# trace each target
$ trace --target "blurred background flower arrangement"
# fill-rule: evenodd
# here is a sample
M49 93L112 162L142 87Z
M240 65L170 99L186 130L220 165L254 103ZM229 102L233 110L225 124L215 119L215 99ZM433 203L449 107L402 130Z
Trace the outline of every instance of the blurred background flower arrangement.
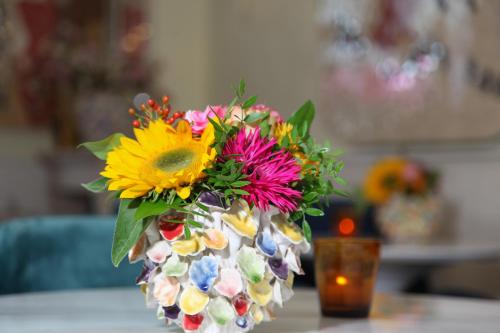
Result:
M376 221L381 232L387 241L397 243L413 242L411 243L429 242L438 231L442 214L442 204L438 194L439 173L420 162L402 157L387 157L377 161L368 171L363 186L363 198L368 203L376 206Z

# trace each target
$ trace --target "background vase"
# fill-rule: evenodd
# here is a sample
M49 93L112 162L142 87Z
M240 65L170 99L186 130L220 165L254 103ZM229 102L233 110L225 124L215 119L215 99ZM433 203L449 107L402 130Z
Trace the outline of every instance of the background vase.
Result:
M381 232L386 240L391 243L400 244L405 243L419 244L432 242L435 235L439 234L439 230L442 224L442 200L435 195L416 196L400 195L394 195L387 203L377 208L376 219Z

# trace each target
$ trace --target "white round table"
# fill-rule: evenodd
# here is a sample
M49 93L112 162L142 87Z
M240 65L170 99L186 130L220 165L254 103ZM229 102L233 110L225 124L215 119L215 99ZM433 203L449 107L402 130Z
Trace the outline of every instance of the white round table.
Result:
M414 245L395 244L383 245L381 256L381 263L377 279L377 290L384 292L394 292L403 290L416 278L420 276L429 276L433 270L450 265L467 262L490 261L500 260L500 243L477 243L475 244L436 244Z
M320 317L317 296L315 290L297 290L295 297L287 303L285 308L277 311L277 319L270 323L261 324L253 332L288 332L377 333L405 332L412 333L484 333L498 333L500 329L500 301L484 301L437 297L376 295L370 319L346 320ZM179 332L173 328L166 328L161 321L156 320L154 310L145 308L143 297L137 289L100 289L96 290L55 292L0 296L0 333L152 333Z

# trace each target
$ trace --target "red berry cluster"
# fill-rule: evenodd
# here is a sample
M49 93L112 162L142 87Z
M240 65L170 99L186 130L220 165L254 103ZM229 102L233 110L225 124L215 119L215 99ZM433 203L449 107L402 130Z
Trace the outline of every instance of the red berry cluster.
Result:
M169 117L171 110L171 105L169 104L170 96L163 96L160 104L153 99L149 99L146 104L141 104L140 109L141 112L137 112L133 107L128 110L129 115L135 118L132 122L132 126L136 128L144 128L148 126L151 120L155 120L160 118L164 120L167 124L172 124L178 119L184 117L184 112L175 112Z

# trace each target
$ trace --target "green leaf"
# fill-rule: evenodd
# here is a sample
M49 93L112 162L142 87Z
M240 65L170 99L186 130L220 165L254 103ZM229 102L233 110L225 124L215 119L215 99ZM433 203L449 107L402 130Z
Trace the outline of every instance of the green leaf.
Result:
M114 266L118 267L123 258L127 255L128 251L134 246L153 219L149 219L137 221L135 219L136 208L129 208L131 201L132 200L126 199L121 200L118 215L116 222L113 240L112 251L111 255Z
M269 112L255 112L247 115L244 120L245 122L250 123L252 124L265 119L268 118L269 114Z
M249 193L248 192L241 189L232 189L232 192L236 194L243 195L249 195Z
M196 202L196 205L201 209L206 212L209 212L209 208L203 204L199 202Z
M324 212L321 210L316 208L312 208L306 208L305 211L306 214L312 216L324 216Z
M314 192L310 192L306 194L303 198L303 199L305 202L309 202L314 200L318 197L318 193Z
M257 100L257 95L256 97L255 95L250 97L243 103L242 108L243 109L247 109L254 105Z
M191 226L198 228L202 228L203 226L204 225L196 221L192 220L186 220L185 222Z
M240 99L245 93L246 89L246 82L242 79L241 78L239 85L238 93L237 94Z
M340 177L335 177L335 181L340 185L345 186L347 185L347 181L344 179Z
M186 239L189 240L191 237L191 232L189 226L186 224L184 224L184 234Z
M252 182L248 181L244 181L240 180L241 181L236 181L232 183L231 184L232 187L242 187L250 184Z
M107 187L107 183L109 179L104 177L101 177L93 181L87 183L81 184L85 189L94 193L100 193L105 191Z
M315 115L315 108L313 103L309 100L303 105L291 116L287 122L298 128L299 135L304 138L309 136L309 130Z
M261 130L261 137L267 137L269 134L271 128L268 122L261 122L259 126Z
M138 207L135 214L135 220L139 220L152 216L160 215L164 213L168 210L168 206L167 202L162 199L159 199L159 200L155 202L151 201L142 201Z
M214 118L209 117L206 119L208 119L210 123L214 126L215 130L219 132L223 132L224 131L223 129L218 122L213 119ZM216 135L218 134L216 133L215 133Z
M102 160L106 160L107 154L116 147L120 144L120 139L125 136L120 133L116 133L111 135L104 139L99 141L89 142L83 143L78 146L78 148L83 147L87 149L92 153L98 158Z
M308 242L311 242L312 238L312 232L309 224L305 219L302 223L302 229L305 237Z

